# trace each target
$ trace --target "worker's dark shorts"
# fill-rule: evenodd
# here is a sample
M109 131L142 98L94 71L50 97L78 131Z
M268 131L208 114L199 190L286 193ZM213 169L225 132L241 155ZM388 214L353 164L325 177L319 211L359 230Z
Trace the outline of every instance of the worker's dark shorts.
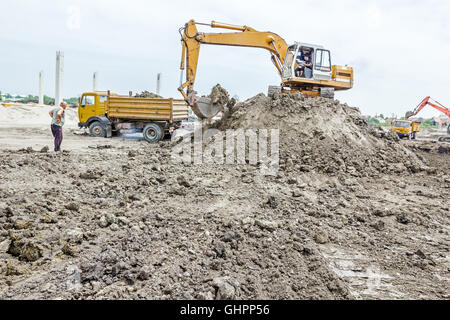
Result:
M63 137L62 130L62 126L60 126L52 124L51 126L51 130L54 138L54 151L60 151L60 147L62 142Z
M295 69L295 76L297 76L302 72L304 71L304 67L299 67Z

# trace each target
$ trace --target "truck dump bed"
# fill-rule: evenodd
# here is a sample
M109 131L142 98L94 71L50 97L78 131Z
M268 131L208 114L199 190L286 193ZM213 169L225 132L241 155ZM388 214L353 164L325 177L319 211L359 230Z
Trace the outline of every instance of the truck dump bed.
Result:
M170 123L183 120L188 118L188 106L184 100L175 99L153 98L146 98L123 96L109 96L105 104L106 113L110 118L127 119L165 121L169 121Z
M413 121L412 124L412 131L415 132L419 132L420 130L420 122Z

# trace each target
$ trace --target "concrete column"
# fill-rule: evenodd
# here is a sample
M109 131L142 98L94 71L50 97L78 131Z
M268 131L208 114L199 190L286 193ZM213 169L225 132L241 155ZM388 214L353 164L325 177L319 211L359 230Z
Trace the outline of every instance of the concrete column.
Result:
M93 90L94 92L97 91L98 85L97 87L98 76L98 72L94 72L93 75Z
M156 94L160 94L161 84L161 80L162 74L160 73L158 73L157 76L156 92Z
M44 77L44 72L42 71L40 71L39 76L39 99L38 103L41 105L45 104L44 103L43 95Z
M63 96L63 87L64 65L64 52L60 51L56 51L56 67L55 88L55 106L57 106L62 102Z

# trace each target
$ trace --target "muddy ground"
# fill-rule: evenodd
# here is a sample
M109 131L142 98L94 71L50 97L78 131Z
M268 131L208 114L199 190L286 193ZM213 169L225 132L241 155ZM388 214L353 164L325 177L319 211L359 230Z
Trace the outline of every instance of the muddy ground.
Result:
M450 155L420 148L433 142L422 140L410 141L376 137L380 132L358 131L356 139L365 142L355 151L350 144L346 154L337 152L332 166L327 166L321 143L307 152L286 150L291 138L280 141L280 170L276 176L261 176L258 165L174 165L170 160L172 143L168 141L155 144L118 138L106 139L91 138L74 129L65 129L61 154L41 149L52 144L50 130L10 125L4 121L0 127L0 299L374 299L448 299L450 295L449 227ZM325 130L304 139L316 139L326 145L340 142L342 137L330 132L335 139L332 143ZM387 153L371 162L363 148L374 143ZM240 125L248 113L240 112L227 118L229 127ZM351 152L362 153L367 172L359 168ZM404 165L398 166L389 162L389 153L397 163L401 153ZM355 113L342 106L341 114L346 117ZM340 132L360 126L356 125L339 128ZM309 154L314 154L317 160L311 160Z

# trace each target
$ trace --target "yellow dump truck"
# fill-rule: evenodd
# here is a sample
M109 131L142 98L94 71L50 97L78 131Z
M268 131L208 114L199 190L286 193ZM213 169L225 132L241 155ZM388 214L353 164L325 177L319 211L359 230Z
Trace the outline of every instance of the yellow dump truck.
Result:
M397 135L401 138L406 137L409 139L415 139L416 137L416 133L420 131L420 122L407 120L394 120L392 123L392 131L397 133Z
M149 142L156 142L164 138L164 136L180 126L181 121L188 118L188 106L184 100L159 98L145 98L119 95L105 91L97 91L95 92L86 92L81 95L78 111L79 123L79 127L88 128L91 136L98 137L110 137L116 132L123 130L134 130L137 132L142 131L144 139Z

